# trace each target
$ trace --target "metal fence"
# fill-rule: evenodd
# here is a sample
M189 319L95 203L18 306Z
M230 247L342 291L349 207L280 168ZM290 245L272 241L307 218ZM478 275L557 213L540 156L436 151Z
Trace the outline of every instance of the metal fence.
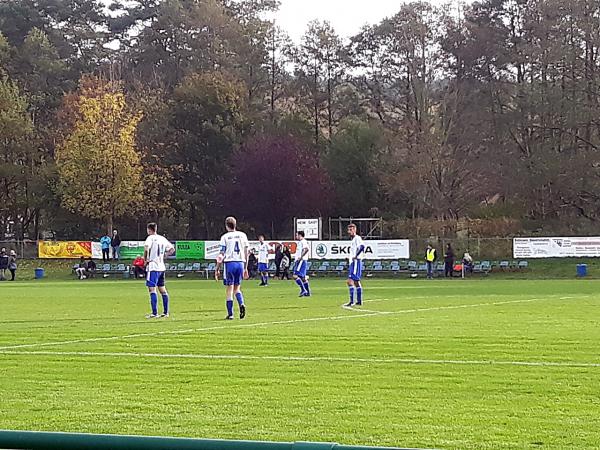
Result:
M321 443L303 442L291 443L248 441L209 440L201 439L171 438L113 435L93 435L89 434L7 431L0 431L0 449L29 450L371 450L384 449L380 447L370 447L341 445L333 443Z
M410 240L410 249L411 259L424 259L427 246L430 242L437 250L438 254L438 259L443 256L447 244L451 244L456 257L461 258L465 252L469 252L474 259L511 259L513 256L513 238L461 238L453 239L433 238L431 239L414 239Z

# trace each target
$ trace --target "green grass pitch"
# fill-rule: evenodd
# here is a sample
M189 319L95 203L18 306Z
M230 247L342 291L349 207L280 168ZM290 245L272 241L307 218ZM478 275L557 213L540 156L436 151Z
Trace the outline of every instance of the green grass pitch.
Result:
M0 349L0 428L11 429L294 441L331 441L354 444L453 449L600 448L600 281L501 281L489 279L472 281L370 280L365 283L366 302L362 312L341 309L348 296L344 280L313 280L313 298L298 299L295 284L275 282L266 290L249 281L246 286L247 320L225 323L223 287L215 282L192 280L170 280L168 284L172 299L172 318L147 322L148 300L143 283L132 281L50 281L1 284Z

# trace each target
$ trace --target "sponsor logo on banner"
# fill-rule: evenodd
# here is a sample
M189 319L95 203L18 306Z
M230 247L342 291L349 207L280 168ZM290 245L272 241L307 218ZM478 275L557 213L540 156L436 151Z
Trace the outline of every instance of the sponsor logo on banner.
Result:
M579 257L600 257L600 237L545 237L543 238L515 238L513 241L513 258L556 258Z
M92 257L92 243L88 241L64 241L60 242L48 241L40 241L38 244L38 256L42 259L52 259L56 258L65 259L77 259L83 257L88 258Z
M410 257L409 250L409 240L374 240L372 241L364 241L365 247L365 259L407 259ZM351 245L350 241L320 241L311 243L311 259L350 259Z
M125 260L130 259L135 259L139 255L144 255L144 241L122 241L120 247L120 258ZM97 259L102 259L102 250L100 242L91 242L92 254L92 258ZM110 248L110 257L112 258L113 254L112 252L112 248Z
M177 259L203 259L205 254L205 241L177 241L175 245L176 249L176 255Z
M326 245L322 244L317 244L316 247L315 252L317 256L317 257L322 258L326 257L327 255L328 250Z

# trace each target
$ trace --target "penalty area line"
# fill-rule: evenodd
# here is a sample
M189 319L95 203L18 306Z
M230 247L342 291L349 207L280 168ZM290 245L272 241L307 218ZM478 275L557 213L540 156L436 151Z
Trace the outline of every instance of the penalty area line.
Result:
M171 359L194 360L226 360L259 361L302 362L346 363L383 364L426 365L448 365L499 366L546 367L577 368L600 368L600 363L583 362L531 361L474 360L444 359L393 358L332 357L328 356L287 356L247 355L181 354L140 353L126 352L80 352L42 351L10 351L0 350L0 355L11 356L25 356L29 355L40 356L120 358L145 359Z
M444 306L424 308L417 308L390 312L386 311L380 312L370 312L362 311L358 314L296 319L267 322L250 323L235 325L231 324L218 326L191 329L173 330L112 336L99 337L36 343L4 346L0 347L0 351L28 348L34 348L54 346L126 340L147 337L153 337L181 335L223 330L224 329L238 329L261 328L271 326L296 324L326 321L350 320L359 318L411 314L424 312L445 311L516 304L521 304L542 301L546 299L540 298L495 302Z

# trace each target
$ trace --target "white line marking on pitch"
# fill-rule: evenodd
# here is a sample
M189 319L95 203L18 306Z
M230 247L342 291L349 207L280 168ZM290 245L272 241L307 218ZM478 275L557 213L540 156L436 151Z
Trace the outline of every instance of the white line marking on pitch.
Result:
M83 343L88 343L131 339L143 337L154 337L159 336L187 334L228 329L257 328L276 325L284 325L324 321L346 320L358 318L369 317L407 314L425 312L450 310L497 306L528 303L546 300L541 298L532 299L459 305L411 309L392 312L379 312L350 315L297 319L282 321L264 322L234 325L228 325L191 329L164 331L148 333L141 333L117 336L89 338L50 342L25 344L6 346L0 347L0 351L5 350L65 345Z
M64 352L42 351L0 351L0 355L10 355L21 356L25 355L48 356L102 357L161 359L220 360L246 360L250 361L265 360L287 362L330 362L349 363L410 364L453 365L485 365L508 366L545 367L600 368L600 363L541 361L509 361L487 360L416 359L408 358L361 358L317 356L281 356L225 355L181 354L140 353L124 352Z
M363 312L381 314L392 314L392 312L380 311L370 310L368 309L364 309L360 306L353 307L351 306L347 306L347 304L345 304L341 306L344 310L347 310L355 313L359 313ZM355 308L359 308L360 309L355 309Z

